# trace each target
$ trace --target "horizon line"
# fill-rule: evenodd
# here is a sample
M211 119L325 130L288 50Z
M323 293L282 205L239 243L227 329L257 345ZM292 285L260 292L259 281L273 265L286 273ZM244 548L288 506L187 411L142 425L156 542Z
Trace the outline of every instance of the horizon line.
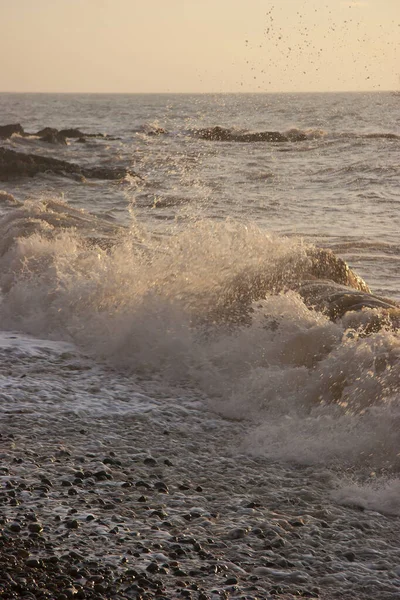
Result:
M175 92L171 91L155 92L129 92L85 91L34 91L0 90L0 94L32 94L70 95L232 95L236 94L241 95L256 95L279 94L323 94L374 93L387 93L394 92L396 93L400 90L392 89L368 89L364 90L328 90L324 91L318 90L306 90L298 91L294 90L278 91L210 91L202 92L198 91L188 92Z

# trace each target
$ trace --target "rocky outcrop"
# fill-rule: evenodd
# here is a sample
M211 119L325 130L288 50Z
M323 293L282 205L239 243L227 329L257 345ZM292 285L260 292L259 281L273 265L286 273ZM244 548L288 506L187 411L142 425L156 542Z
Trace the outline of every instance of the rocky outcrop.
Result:
M2 126L0 126L0 138L6 139L11 137L14 134L25 135L25 133L23 127L18 123L16 124L10 124Z
M42 139L40 140L48 143L65 145L67 144L66 137L59 132L58 130L54 128L47 127L34 134Z
M57 144L66 145L69 138L78 140L79 141L85 141L85 138L105 138L109 140L113 140L120 139L101 133L87 133L75 128L71 128L59 130L51 127L46 127L34 133L26 132L20 123L0 126L0 139L9 139L13 134L17 134L23 137L28 137L32 136L39 137L41 141L53 144Z
M290 135L283 134L277 131L268 131L249 133L242 133L229 129L216 126L211 128L198 129L193 131L195 136L205 140L214 141L240 142L244 143L263 142L294 142L308 140L307 136L302 132L290 132Z
M304 260L297 263L282 263L281 267L270 272L259 269L253 272L247 271L238 275L227 284L220 294L211 313L211 318L214 322L226 325L251 324L254 302L264 299L268 296L293 291L299 293L308 309L320 311L334 321L338 320L348 313L356 313L366 309L378 309L361 320L361 326L367 335L384 327L395 329L400 328L400 304L392 300L374 295L361 277L354 272L344 260L334 254L331 250L310 247Z
M23 177L32 177L39 173L52 173L67 176L79 176L87 178L94 178L108 180L117 180L123 178L128 172L127 168L121 167L83 167L77 164L39 155L21 153L5 148L0 148L0 181L6 181L13 179ZM134 172L129 172L131 175L137 176Z

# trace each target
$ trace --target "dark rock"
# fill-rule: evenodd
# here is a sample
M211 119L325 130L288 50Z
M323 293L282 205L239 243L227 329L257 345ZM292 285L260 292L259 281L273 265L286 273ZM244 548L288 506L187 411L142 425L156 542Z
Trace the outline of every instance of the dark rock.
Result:
M42 565L41 561L38 559L34 558L30 558L25 561L25 565L30 568L40 568Z
M30 523L28 526L28 530L33 533L39 533L43 531L43 529L40 523L34 522L36 523Z
M54 144L58 144L67 145L66 137L60 133L56 128L47 127L34 134L39 137L40 137L41 141Z
M143 460L144 464L148 466L155 466L157 463L156 459L155 459L151 457L148 457Z
M168 493L168 488L166 484L164 482L160 481L154 484L154 488L160 492L163 493Z
M6 181L21 177L32 177L39 173L51 173L64 176L79 176L87 178L94 178L108 180L117 180L123 178L127 172L126 168L92 167L82 167L77 164L39 155L21 153L5 148L0 148L0 181Z
M211 141L216 141L239 142L245 143L260 142L277 142L298 141L305 138L294 139L276 131L269 131L250 133L241 133L229 129L216 126L214 127L195 130L194 133L199 138Z
M107 457L101 462L106 465L120 466L122 465L121 461L120 461L117 459L109 457Z
M81 138L85 137L86 134L75 128L67 128L69 129L64 129L59 131L59 134L65 137L66 138Z
M78 529L79 525L78 521L74 519L75 520L69 520L65 521L65 527L68 529Z
M158 563L152 562L146 567L146 571L153 574L159 572L159 568L157 564Z
M177 487L179 487L179 490L184 491L186 491L190 489L190 486L186 484L181 484Z
M17 134L24 135L24 130L22 126L18 123L16 124L10 124L2 126L0 126L0 138L8 138L12 136L12 135L16 133Z

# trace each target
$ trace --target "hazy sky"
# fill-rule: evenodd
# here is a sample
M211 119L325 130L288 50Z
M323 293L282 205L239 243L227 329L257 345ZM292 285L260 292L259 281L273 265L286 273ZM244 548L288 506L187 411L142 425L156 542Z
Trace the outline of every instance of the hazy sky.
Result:
M0 38L0 91L67 92L237 92L360 90L400 89L400 0L98 0L0 0L2 31Z

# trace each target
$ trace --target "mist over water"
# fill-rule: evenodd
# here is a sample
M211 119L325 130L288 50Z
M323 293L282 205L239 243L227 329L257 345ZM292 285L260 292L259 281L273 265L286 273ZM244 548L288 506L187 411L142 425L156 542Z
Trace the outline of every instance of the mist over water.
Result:
M307 274L310 247L330 247L346 259L377 293L400 298L398 233L399 145L400 125L394 99L388 95L334 95L190 97L57 97L56 110L45 96L33 98L35 110L29 109L32 97L20 97L14 107L9 96L0 96L4 122L21 121L27 131L44 126L78 126L87 131L104 131L118 140L96 139L55 148L32 138L14 136L3 145L24 152L35 152L83 164L127 165L141 176L117 182L77 181L51 173L1 184L0 271L2 329L75 345L77 351L125 376L151 381L170 394L199 392L213 412L248 425L248 432L238 443L239 451L283 461L355 470L362 477L373 470L381 477L396 477L399 467L399 404L400 348L398 331L382 329L366 337L359 328L373 310L347 314L336 322L305 305L300 295L286 286ZM344 503L355 495L368 507L385 506L392 512L397 479L374 488L347 486L338 499ZM243 281L249 286L261 276L269 283L263 296L253 302L245 320L232 322L232 300ZM249 132L276 131L289 139L281 142L245 141ZM227 139L201 139L199 131L210 130Z

